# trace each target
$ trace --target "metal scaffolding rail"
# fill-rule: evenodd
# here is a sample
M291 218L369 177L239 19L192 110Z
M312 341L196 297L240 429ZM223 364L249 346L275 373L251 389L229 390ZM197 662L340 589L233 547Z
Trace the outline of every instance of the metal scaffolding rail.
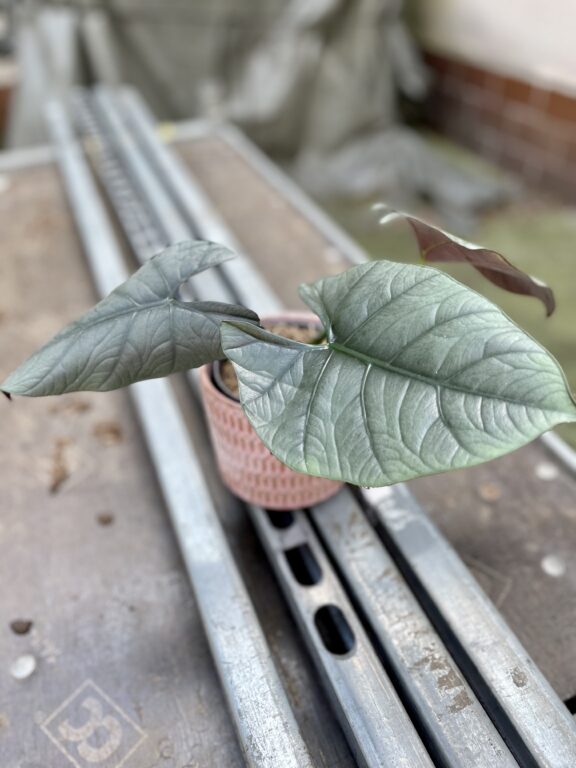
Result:
M250 516L359 766L434 766L445 768L532 767L567 768L576 761L576 727L568 712L450 546L403 486L364 493L361 501L347 489L311 511L287 512L280 527L264 509L250 507ZM131 389L202 615L209 640L248 766L306 766L312 764L272 662L257 618L232 557L169 384L151 380ZM237 249L235 238L174 152L159 141L149 112L139 96L126 88L116 91L103 87L75 98L75 113L82 131L90 137L94 163L136 257L145 261L156 244L197 237L216 240ZM100 293L108 293L126 274L119 248L81 151L61 104L51 107L51 124L69 194ZM245 157L354 263L363 258L362 252L234 128L198 123L191 136L217 135ZM241 301L264 313L278 310L280 302L245 255L190 287L202 299ZM87 234L96 227L102 232L96 245Z

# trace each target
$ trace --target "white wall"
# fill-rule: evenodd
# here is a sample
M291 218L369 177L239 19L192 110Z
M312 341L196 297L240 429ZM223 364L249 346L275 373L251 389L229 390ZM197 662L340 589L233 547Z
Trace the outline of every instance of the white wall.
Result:
M419 36L430 50L454 56L474 64L554 89L576 94L576 0L413 0Z

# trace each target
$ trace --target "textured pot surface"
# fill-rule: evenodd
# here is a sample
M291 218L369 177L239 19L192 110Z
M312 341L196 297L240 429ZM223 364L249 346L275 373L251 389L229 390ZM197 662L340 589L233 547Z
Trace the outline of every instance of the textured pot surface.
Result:
M206 365L199 371L203 398L213 445L222 479L228 488L237 496L247 502L270 509L292 509L311 506L333 496L341 487L341 483L311 476L291 470L272 455L259 438L242 410L239 402L220 391L215 385L213 379L212 365ZM266 319L273 322L292 320L305 322L318 321L314 316L301 313L287 315Z

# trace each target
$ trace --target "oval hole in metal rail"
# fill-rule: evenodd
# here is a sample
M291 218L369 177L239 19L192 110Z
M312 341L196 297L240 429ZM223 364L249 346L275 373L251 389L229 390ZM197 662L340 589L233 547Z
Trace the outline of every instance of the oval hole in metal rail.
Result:
M304 586L312 586L320 582L322 578L322 570L314 554L307 543L284 550L284 554L291 571L298 583Z
M355 642L355 636L341 609L332 604L327 604L318 609L315 614L314 619L315 624L324 645L329 652L336 655L346 655L354 648Z
M290 511L284 511L268 510L267 508L266 512L272 526L278 529L285 529L290 527L295 521L294 513Z
M572 715L576 715L576 695L573 696L565 700L564 703L567 707L569 711Z

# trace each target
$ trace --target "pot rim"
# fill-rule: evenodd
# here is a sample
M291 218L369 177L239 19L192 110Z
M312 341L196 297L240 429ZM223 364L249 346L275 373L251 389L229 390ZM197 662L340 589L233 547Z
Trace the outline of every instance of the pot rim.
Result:
M278 323L285 322L296 325L315 325L321 328L322 324L319 318L314 313L303 310L286 310L266 315L261 318L261 324L265 327L266 322L271 323ZM217 391L221 395L228 401L232 401L240 406L240 400L225 385L222 379L220 371L221 364L228 360L224 357L202 367L207 369L207 375L209 380Z

